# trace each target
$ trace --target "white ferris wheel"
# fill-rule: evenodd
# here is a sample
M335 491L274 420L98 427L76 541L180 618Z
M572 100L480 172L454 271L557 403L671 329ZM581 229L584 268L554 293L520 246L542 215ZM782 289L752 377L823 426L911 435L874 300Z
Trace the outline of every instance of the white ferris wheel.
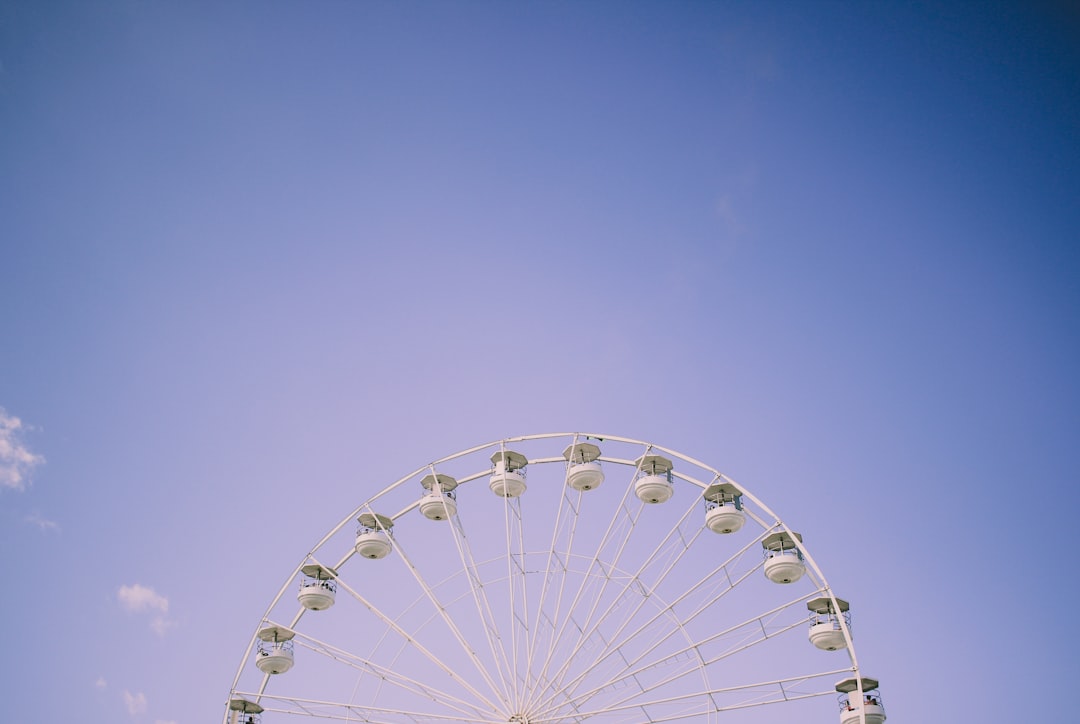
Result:
M832 591L799 532L790 527L750 490L700 461L659 445L606 434L554 433L514 437L464 450L415 469L370 497L336 524L299 563L268 607L243 655L224 714L224 724L276 724L300 717L380 724L505 724L711 722L738 724L781 721L836 722L827 696L838 698L840 724L880 724L886 720L877 682L861 674L853 646L849 605Z

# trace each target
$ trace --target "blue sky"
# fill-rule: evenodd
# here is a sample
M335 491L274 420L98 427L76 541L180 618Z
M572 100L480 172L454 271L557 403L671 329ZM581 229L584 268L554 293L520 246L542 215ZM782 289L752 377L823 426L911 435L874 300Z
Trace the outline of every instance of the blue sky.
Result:
M320 535L368 495L425 462L483 441L559 429L607 432L674 447L741 479L801 531L833 585L851 594L862 666L882 681L891 720L1021 721L1042 694L1069 691L1077 671L1067 552L1077 494L1080 136L1080 18L1058 3L183 3L0 2L0 558L9 577L0 609L8 623L3 719L192 723L219 715L240 656L270 597Z

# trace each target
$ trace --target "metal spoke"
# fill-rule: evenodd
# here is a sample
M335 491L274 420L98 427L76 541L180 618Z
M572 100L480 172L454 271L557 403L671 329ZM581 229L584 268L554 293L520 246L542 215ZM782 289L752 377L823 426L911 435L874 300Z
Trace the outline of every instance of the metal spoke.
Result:
M583 632L579 640L579 644L589 638L612 612L635 583L644 584L641 579L644 571L667 549L667 545L697 506L697 501L693 502L677 523L655 547L655 549L624 584L622 589L587 632ZM654 590L659 587L689 549L691 544L685 544L651 584L646 586L646 590ZM584 673L575 678L570 684L564 686L562 681L572 662L567 660L556 676L556 686L560 692L566 692L572 699L574 686L579 683ZM637 604L626 618L627 621L631 620L646 602L648 596L639 596ZM585 672L597 665L603 656L603 649L590 665L583 667ZM586 621L590 621L600 599L598 596ZM695 534L691 542L702 532L700 528ZM546 706L548 702L544 701L540 706Z
M764 627L764 621L815 595L810 594L784 604L772 610L737 624L684 648L666 654L660 658L641 663L644 658L658 647L662 641L658 641L655 645L637 657L631 664L637 666L631 670L627 668L611 676L608 680L609 686L631 678L671 660L676 660L681 656L692 651L699 651L700 647L729 635L743 628L758 624L762 631L755 634L756 638L701 662L702 666L710 666L794 629L805 626L805 621L801 618L770 632ZM692 671L684 671L662 680L634 694L635 696L670 684L692 673ZM574 704L579 708L602 690L598 688L573 698ZM610 704L616 706L633 698L633 696Z
M632 489L632 484L625 488L622 499L616 508L608 525L584 574L570 607L571 612L576 610L590 580L590 575L593 569L599 562L599 556L606 546L621 517L631 515L627 505L627 501ZM558 630L553 636L541 672L540 680L550 680L547 673L552 661L552 657L557 649L569 623L574 622L578 626L572 616L566 616ZM632 481L640 469L640 462L635 468L634 476L630 476ZM644 461L644 455L648 453L648 446L640 459Z
M553 646L555 635L555 621L560 620L560 612L565 593L565 587L579 518L578 514L582 501L582 492L577 490L575 506L574 496L570 493L564 476L564 484L561 491L560 502L553 531L552 541L548 551L547 561L534 627L534 634L529 647L529 671L531 676L532 663L535 659L537 639L541 630L549 630ZM555 598L555 610L553 618L549 617L552 626L541 628L541 619L545 617L545 606L552 576L558 575L559 581L558 591ZM550 647L542 667L532 679L532 690L529 694L529 705L532 705L531 699L542 690L546 679L546 668L552 653ZM560 553L558 543L560 532L564 523L564 515L570 518L567 544L564 552Z
M761 700L754 703L744 702L736 706L719 707L709 706L707 710L698 711L696 715L756 705L794 700L790 697L783 695L783 684L795 682L805 682L829 676L833 676L850 672L850 669L837 669L829 671L760 682L713 689L708 693L712 696L737 692L767 689L781 692L780 697L770 700ZM603 709L589 710L574 713L575 718L585 718L670 704L689 701L700 697L701 693L691 693L614 705L605 705ZM807 695L799 695L799 698L826 694L830 691L824 691ZM542 718L538 721L558 721L558 718ZM663 721L672 719L650 719L650 722ZM674 718L687 718L692 715L687 715Z
M420 573L399 542L397 548L398 555L404 563L446 626L481 676L491 689L494 694L502 699L503 703L507 705L505 682L501 691L474 649L462 633L453 618L449 615L445 605L441 602ZM474 568L476 563L472 562L473 569L466 563L469 583L473 584L476 579ZM495 643L489 634L488 641L493 657L497 658ZM460 536L453 535L460 552L464 547L460 541ZM450 516L451 529L456 532L457 528L454 524L454 516ZM495 666L501 677L502 666ZM475 586L473 591L474 597L478 594ZM480 607L480 601L476 600L477 606ZM461 553L464 561L465 554Z
M483 711L477 704L466 701L445 691L404 675L397 668L383 665L306 635L300 634L294 639L308 650L362 672L370 674L380 680L414 695L420 699L425 699L447 706L465 716L483 716Z
M452 667L445 663L415 639L412 634L404 630L388 615L375 606L366 598L338 577L336 583L373 614L389 628L401 637L430 661L461 685L478 699L488 705L493 710L497 709L493 702L482 694L458 674Z
M652 617L628 634L622 635L626 627L634 616L629 616L611 635L608 642L591 664L596 667L651 627L655 626L660 619L670 615L672 608L704 586L711 579L726 571L728 567L748 552L755 544L760 542L769 531L765 531L756 539L748 543L693 584L689 584L682 595L669 603L667 607L656 612ZM695 617L713 605L760 567L760 563L734 581L729 581L729 586L721 591L698 609L691 617ZM576 689L588 674L588 667L568 685ZM678 633L678 628L671 628L664 640ZM635 614L645 602L641 601ZM627 667L632 666L634 662L628 662Z
M280 695L262 694L262 701L267 703L292 704L289 708L283 707L264 706L265 711L287 714L304 714L311 717L375 724L399 724L403 721L478 722L497 724L500 719L424 712L323 700L294 697Z

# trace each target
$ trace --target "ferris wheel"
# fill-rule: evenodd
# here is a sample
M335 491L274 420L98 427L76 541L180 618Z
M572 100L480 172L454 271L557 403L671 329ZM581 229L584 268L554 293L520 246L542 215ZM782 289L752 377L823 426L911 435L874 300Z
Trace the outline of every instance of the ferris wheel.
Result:
M261 618L241 659L224 714L223 724L274 724L302 717L382 724L422 723L543 724L582 722L633 724L692 720L732 724L783 721L830 722L836 711L822 697L838 698L840 724L881 724L886 720L877 681L861 675L853 644L849 603L833 593L802 537L745 486L702 462L665 447L623 437L579 433L550 433L508 438L461 451L417 468L368 498L338 522L299 562Z

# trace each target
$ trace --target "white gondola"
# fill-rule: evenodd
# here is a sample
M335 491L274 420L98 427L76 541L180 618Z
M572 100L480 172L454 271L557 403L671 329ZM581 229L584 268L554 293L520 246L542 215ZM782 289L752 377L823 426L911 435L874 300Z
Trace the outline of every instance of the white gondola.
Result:
M389 517L383 515L371 513L362 513L358 519L359 525L355 545L355 552L366 559L380 559L386 557L391 551L392 547L391 543L393 522Z
M591 443L585 442L579 442L570 445L563 452L563 457L567 460L568 464L566 479L568 485L575 490L586 491L597 488L604 482L604 472L598 459L601 453L599 447Z
M259 724L261 721L261 713L265 710L259 704L240 698L232 698L229 703L229 724Z
M886 718L881 695L877 690L880 682L863 676L859 681L854 678L847 679L836 684L836 691L842 694L839 698L841 724L862 724L865 715L865 724L883 724ZM862 697L859 696L859 685L861 681Z
M806 568L801 551L799 551L796 541L801 542L803 537L798 533L788 534L786 530L768 535L762 542L763 547L766 558L764 565L765 575L773 582L784 584L793 583L802 577Z
M672 496L674 491L671 473L673 466L672 461L659 455L642 455L635 462L638 468L638 476L635 482L635 493L639 499L648 504L656 504L668 501Z
M494 453L491 457L493 467L489 482L489 487L496 495L507 498L518 497L526 491L526 468L528 461L525 456L517 452L506 450L501 450Z
M706 511L706 525L712 531L721 534L728 534L738 531L745 524L746 516L742 509L742 491L730 483L714 483L706 488L704 496Z
M850 618L849 603L837 597L835 607L831 598L823 597L807 601L807 607L810 612L810 619L809 640L817 648L828 651L833 651L846 648L847 644L840 622L841 615L850 632Z
M336 593L336 584L334 580L337 574L333 569L317 564L307 564L301 570L302 575L298 597L299 602L307 609L315 611L325 610L334 605Z
M270 626L260 630L257 635L259 640L256 656L256 666L265 673L274 675L287 672L293 665L294 660L292 640L295 634L289 629L278 626Z
M456 495L454 491L458 484L454 478L443 474L429 474L420 481L426 492L422 497L419 506L421 513L430 520L440 521L448 519L456 514L457 508Z

